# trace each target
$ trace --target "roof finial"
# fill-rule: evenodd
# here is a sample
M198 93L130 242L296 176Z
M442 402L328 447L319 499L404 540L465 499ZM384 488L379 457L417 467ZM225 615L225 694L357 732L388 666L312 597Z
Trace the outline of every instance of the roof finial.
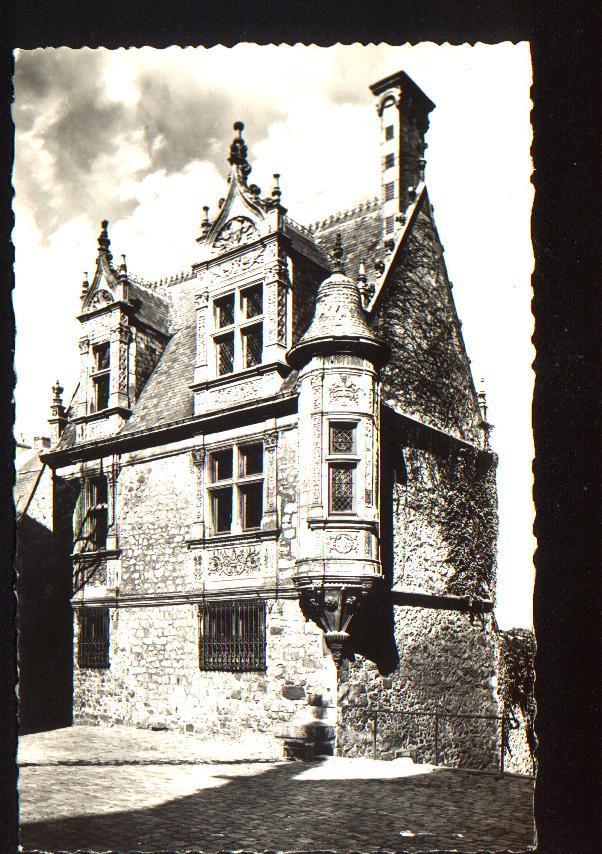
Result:
M98 240L98 244L99 254L105 254L110 262L112 258L110 251L110 240L108 234L108 220L104 219L101 223L101 231Z
M211 226L209 219L209 206L205 205L203 208L203 218L201 224L201 237L205 237L207 234Z
M480 379L479 388L477 396L478 398L479 406L484 423L487 421L487 412L488 410L486 397L486 393L484 385L484 379L482 376Z
M239 181L246 186L247 178L251 171L251 167L247 159L247 147L242 136L242 132L244 125L241 121L236 121L233 126L238 135L231 144L228 161L236 171Z
M89 289L90 285L88 278L88 272L84 272L80 296L82 300L85 297Z
M53 401L53 405L58 406L62 406L62 394L64 389L61 385L59 380L57 379L55 384L52 389L54 396Z
M279 183L280 175L279 173L273 173L274 182L274 186L271 194L276 204L279 204L282 194Z
M122 262L120 266L120 270L124 273L127 273L126 255L122 254L121 256Z
M344 275L343 259L344 255L342 236L341 232L337 232L334 245L331 254L331 265L333 273L340 273Z

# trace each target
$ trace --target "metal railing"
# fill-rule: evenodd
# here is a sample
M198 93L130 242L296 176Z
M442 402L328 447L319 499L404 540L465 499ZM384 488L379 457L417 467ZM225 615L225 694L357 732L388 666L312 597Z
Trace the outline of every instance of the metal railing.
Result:
M423 740L428 745L429 739L432 745L431 752L434 766L438 766L445 751L442 747L442 724L449 721L475 721L480 723L480 731L483 735L486 722L495 726L498 758L497 767L500 773L505 773L506 755L511 752L509 741L509 732L521 728L521 723L513 716L508 714L499 716L448 712L443 710L423 711L390 708L381 706L368 708L368 718L372 723L371 737L373 758L379 758L379 734L383 738L383 730L388 740L395 740L395 736L399 736L403 728L401 724L401 719L430 719L430 736ZM408 731L409 737L416 734ZM343 711L343 721L345 717L345 711Z

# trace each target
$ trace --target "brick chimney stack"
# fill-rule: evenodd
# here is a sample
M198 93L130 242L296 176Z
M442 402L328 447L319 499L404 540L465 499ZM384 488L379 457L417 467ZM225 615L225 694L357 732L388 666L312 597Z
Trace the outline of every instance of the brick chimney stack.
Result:
M398 226L398 218L407 208L413 197L412 191L424 180L424 155L426 147L425 138L429 123L429 114L435 105L410 78L405 72L400 71L381 80L369 87L377 99L377 108L381 125L381 145L383 240L392 238Z

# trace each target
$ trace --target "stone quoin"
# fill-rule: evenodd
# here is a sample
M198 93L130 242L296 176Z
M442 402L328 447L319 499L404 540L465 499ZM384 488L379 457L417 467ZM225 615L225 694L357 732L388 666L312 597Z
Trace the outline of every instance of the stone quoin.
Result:
M252 182L243 123L235 122L226 198L204 206L191 266L185 273L148 283L113 259L108 221L102 220L94 272L81 286L80 383L68 404L57 380L50 413L51 446L40 453L57 574L70 589L62 593L73 612L73 722L163 727L234 738L258 732L281 750L278 735L319 730L320 749L355 755L373 753L375 709L380 709L379 747L385 755L409 749L421 760L433 761L430 713L440 712L439 762L495 767L499 752L499 725L452 715L499 716L498 641L494 618L497 524L496 457L490 448L485 399L475 389L424 179L425 137L434 103L401 71L371 86L381 130L381 196L305 227L287 216L284 176L265 194Z

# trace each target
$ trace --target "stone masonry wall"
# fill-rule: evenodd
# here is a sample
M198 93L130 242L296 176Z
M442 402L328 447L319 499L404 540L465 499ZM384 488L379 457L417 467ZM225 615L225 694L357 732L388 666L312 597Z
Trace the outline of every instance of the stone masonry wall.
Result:
M414 225L401 259L393 269L374 309L372 321L375 330L391 347L390 359L381 372L383 402L390 401L395 408L430 425L477 444L481 443L480 416L474 397L462 342L456 326L456 314L448 284L440 246L431 218L421 211Z
M275 736L289 723L306 715L308 697L318 694L332 704L336 690L336 676L333 662L325 647L320 630L311 621L306 623L295 600L272 600L267 607L267 668L265 673L222 673L200 672L198 661L198 608L194 604L112 609L110 625L110 668L106 670L75 670L75 723L124 723L142 727L155 726L193 730L210 737L240 738L253 732L263 734L273 756L280 755L282 748Z
M441 712L438 736L438 760L443 764L495 768L499 764L500 730L498 721L448 718L444 714L500 715L497 693L498 642L491 614L482 619L454 611L391 605L391 636L396 652L392 666L379 668L362 647L360 626L356 633L354 658L339 673L340 724L339 747L351 756L373 752L373 709L378 706L395 710L378 718L377 751L393 757L396 750L412 749L419 761L434 761L434 710ZM382 496L384 514L392 513L390 528L385 520L381 531L383 571L395 589L418 593L493 598L495 590L495 547L497 528L494 456L452 446L445 455L410 446L398 451L398 459L390 459L391 450L385 449Z

